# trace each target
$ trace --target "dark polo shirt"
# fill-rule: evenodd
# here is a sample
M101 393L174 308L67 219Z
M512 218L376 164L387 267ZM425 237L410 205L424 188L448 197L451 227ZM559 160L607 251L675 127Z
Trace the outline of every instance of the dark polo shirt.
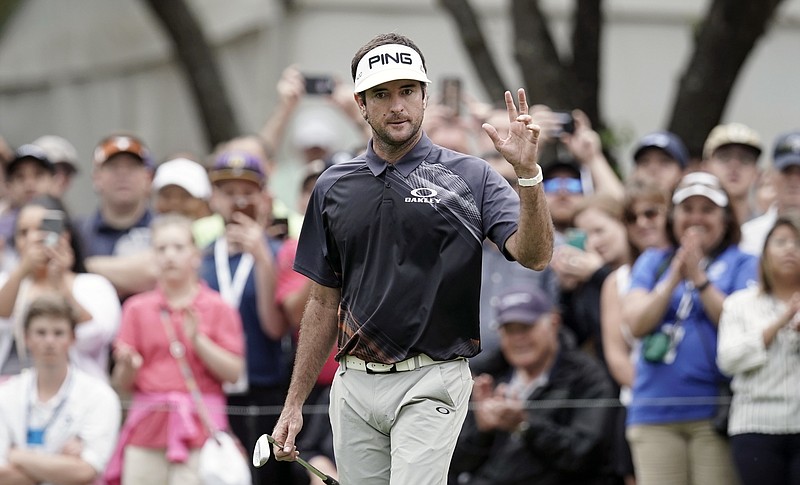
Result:
M392 166L374 154L371 142L365 154L350 161L332 166L320 176L313 191L299 240L294 269L324 286L341 288L342 296L340 316L339 355L350 354L368 361L394 363L420 353L442 360L476 355L480 349L479 314L482 242L487 236L503 249L507 238L517 230L519 198L506 181L483 160L439 147L424 135L419 143L404 157Z
M86 257L95 256L122 256L132 254L148 248L150 243L149 234L150 236L149 226L153 217L148 209L137 222L129 228L119 229L107 225L99 210L82 220L78 224Z

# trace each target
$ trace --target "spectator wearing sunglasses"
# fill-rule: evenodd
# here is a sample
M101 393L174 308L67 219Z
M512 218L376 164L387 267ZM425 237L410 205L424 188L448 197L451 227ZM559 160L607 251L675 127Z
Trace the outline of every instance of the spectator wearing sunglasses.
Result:
M630 403L632 386L635 373L635 362L639 352L640 343L638 339L634 338L629 327L621 316L626 295L630 287L630 269L637 257L648 248L665 248L669 246L666 230L667 213L669 209L669 194L660 189L657 185L636 180L632 180L627 183L622 220L625 226L629 248L627 261L609 274L603 282L600 297L600 314L602 350L608 370L620 390L619 395L620 402L625 406ZM614 431L613 452L616 473L625 479L626 483L634 483L634 468L629 447L625 435L626 408L620 408L618 413Z
M761 255L767 234L774 225L778 218L793 212L800 211L800 131L793 131L778 136L773 150L772 181L775 191L775 202L766 213L743 224L741 248L746 252L756 255Z
M557 240L561 236L562 241L565 234L572 226L575 212L584 195L584 187L580 165L576 160L568 155L559 155L559 157L543 165L543 186L551 216L557 235Z

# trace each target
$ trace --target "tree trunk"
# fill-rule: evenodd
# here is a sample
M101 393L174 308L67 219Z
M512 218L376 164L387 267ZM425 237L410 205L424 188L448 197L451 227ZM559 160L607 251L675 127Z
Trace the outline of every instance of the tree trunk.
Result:
M591 121L594 129L599 130L603 126L599 104L601 51L600 46L603 22L602 5L602 0L578 0L576 9L572 39L572 50L573 54L572 67L576 80L575 106L579 107L587 114Z
M721 119L739 72L756 43L765 32L776 9L783 0L714 0L697 36L693 55L681 78L668 129L681 137L694 158L701 156L703 144L709 132Z
M562 65L547 26L547 22L540 8L537 0L512 0L512 10L511 15L514 28L514 48L515 58L520 67L531 104L544 104L556 110L568 110L575 106L573 95L576 83L575 76Z
M0 40L2 39L2 35L6 26L7 22L12 18L17 9L21 5L21 0L0 0Z
M505 92L507 86L500 73L488 48L474 10L467 0L439 0L440 5L449 12L457 27L462 43L470 58L483 87L490 100L501 107L506 107L503 101Z
M210 149L219 143L239 135L240 131L213 53L203 34L202 28L184 0L145 0L171 39L177 56L189 84L197 107L201 115L207 144Z

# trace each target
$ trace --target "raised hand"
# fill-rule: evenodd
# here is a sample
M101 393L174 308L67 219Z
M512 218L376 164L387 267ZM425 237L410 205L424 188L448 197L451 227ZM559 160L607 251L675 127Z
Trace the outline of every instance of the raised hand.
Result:
M540 130L539 126L533 123L532 118L528 111L528 106L524 89L520 88L517 93L518 97L519 109L516 105L512 95L509 91L505 91L505 100L510 124L506 138L501 138L496 128L492 124L484 123L482 127L492 141L496 149L514 168L519 177L530 178L539 174L536 165L538 145Z
M142 366L143 360L141 355L133 348L127 345L121 344L114 349L113 356L116 365L121 366L127 371L135 373Z
M257 259L269 256L264 239L264 229L257 221L240 212L233 212L232 217L234 224L229 224L226 229L229 242L239 245L244 251L251 254Z

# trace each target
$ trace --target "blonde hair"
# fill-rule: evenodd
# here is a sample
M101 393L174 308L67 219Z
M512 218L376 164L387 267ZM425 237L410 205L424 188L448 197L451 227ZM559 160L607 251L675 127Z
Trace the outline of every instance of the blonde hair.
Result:
M582 199L575 211L573 217L573 221L581 213L591 208L597 209L606 214L610 217L624 224L623 216L624 212L623 203L617 199L607 194L600 193L587 196Z
M193 243L197 246L197 243L193 229L193 222L190 218L178 213L173 212L157 216L149 225L152 235L167 227L175 227L184 228L189 235Z

